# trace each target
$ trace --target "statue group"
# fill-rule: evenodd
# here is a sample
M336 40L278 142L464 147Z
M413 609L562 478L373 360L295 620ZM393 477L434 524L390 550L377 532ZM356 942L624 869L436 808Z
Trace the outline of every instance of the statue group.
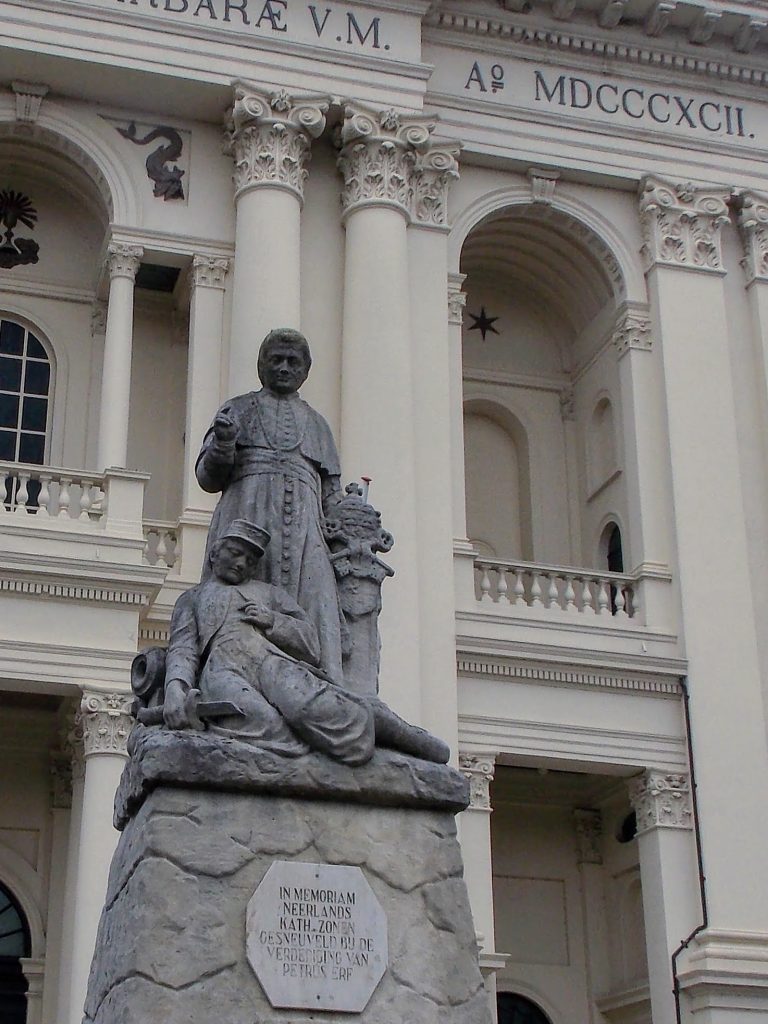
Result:
M201 581L177 598L167 649L153 648L135 658L132 673L137 719L115 801L115 826L122 832L113 858L88 986L83 1024L210 1024L281 1024L301 1020L374 1024L491 1024L453 816L470 802L468 780L449 765L446 743L400 718L378 696L381 585L394 571L378 557L394 543L357 483L342 489L338 454L327 422L297 395L312 362L306 339L296 331L283 329L270 332L259 351L260 390L234 398L219 409L203 441L196 472L202 488L221 495L213 513Z
M274 330L263 340L257 361L262 389L236 397L221 407L204 439L195 470L202 489L222 493L211 521L201 583L179 597L172 620L167 654L154 656L155 674L147 681L147 656L137 658L134 675L141 721L176 730L206 728L290 758L314 750L353 767L370 761L377 743L436 763L446 763L450 752L442 741L405 722L378 699L379 640L377 620L381 605L381 584L393 571L378 556L394 543L356 483L341 491L339 458L328 423L297 394L311 367L310 347L302 334L288 328Z

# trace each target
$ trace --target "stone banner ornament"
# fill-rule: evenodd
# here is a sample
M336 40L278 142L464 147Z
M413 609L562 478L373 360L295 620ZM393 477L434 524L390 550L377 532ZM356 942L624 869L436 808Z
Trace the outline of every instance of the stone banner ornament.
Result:
M276 861L270 868L248 904L246 935L247 957L272 1006L278 1008L329 1010L358 1013L364 1009L385 972L388 960L387 924L384 911L359 867Z

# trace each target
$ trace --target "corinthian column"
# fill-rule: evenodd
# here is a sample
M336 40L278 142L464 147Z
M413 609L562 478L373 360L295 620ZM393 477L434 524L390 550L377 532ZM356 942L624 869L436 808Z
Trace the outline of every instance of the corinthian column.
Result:
M132 358L134 283L143 253L142 247L113 241L108 248L107 266L110 279L109 299L105 332L97 463L100 471L108 467L126 467Z
M342 357L341 459L348 479L366 476L373 479L372 499L396 542L391 558L397 574L397 600L385 600L382 618L382 694L406 717L418 722L422 717L419 683L419 609L416 507L415 430L407 226L410 220L414 169L418 156L428 151L433 126L422 117L401 116L391 110L379 112L351 104L346 107L340 133L339 167L346 183L342 194L343 216L346 231Z
M300 327L300 216L312 140L323 132L329 99L322 97L293 97L283 90L270 93L256 91L248 86L236 85L233 108L225 131L225 151L233 157L236 213L235 253L228 393L235 394L249 389L255 381L257 347L268 330L279 326Z
M133 721L131 715L132 697L119 693L101 693L85 691L80 711L85 761L85 770L74 901L75 911L73 932L69 1024L81 1024L89 971L100 916L106 893L110 863L119 836L112 824L114 796L126 758L126 745Z
M720 234L728 218L728 191L650 179L644 181L639 199L650 290L655 315L654 342L659 341L663 365L677 563L689 679L692 734L696 755L703 858L706 867L710 926L760 934L767 932L768 890L734 881L762 876L768 837L764 786L743 786L743 780L768 778L768 745L756 629L756 605L750 581L751 553L746 523L739 445ZM712 569L717 566L717 600L713 608ZM723 771L723 764L738 763L739 772Z
M636 817L648 965L653 1021L674 1020L672 956L683 938L690 934L701 920L696 879L696 866L690 780L687 774L650 769L628 782L629 795Z
M458 823L465 867L465 874L475 929L481 940L481 952L487 954L495 953L495 931L494 922L492 852L490 819L492 811L490 785L495 775L496 752L463 752L459 753L459 769L470 782L470 805L459 817Z

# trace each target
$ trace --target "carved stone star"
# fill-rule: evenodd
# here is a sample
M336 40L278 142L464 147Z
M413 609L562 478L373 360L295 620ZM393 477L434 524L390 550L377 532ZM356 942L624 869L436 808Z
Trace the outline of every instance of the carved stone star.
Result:
M499 334L499 332L493 325L500 317L490 317L486 314L485 307L482 306L479 316L471 313L468 314L474 322L468 329L470 331L478 329L481 333L482 340L485 340L488 332Z

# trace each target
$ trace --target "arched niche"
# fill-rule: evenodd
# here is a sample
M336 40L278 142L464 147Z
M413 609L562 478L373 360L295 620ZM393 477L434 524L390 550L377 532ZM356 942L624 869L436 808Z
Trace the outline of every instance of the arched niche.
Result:
M601 394L593 407L587 428L587 456L588 490L591 496L607 483L615 474L618 468L616 425L614 407L608 394Z
M464 413L465 464L467 519L468 535L483 556L506 559L531 560L533 551L531 502L530 457L527 433L521 422L509 409L487 400L473 399L465 402Z

